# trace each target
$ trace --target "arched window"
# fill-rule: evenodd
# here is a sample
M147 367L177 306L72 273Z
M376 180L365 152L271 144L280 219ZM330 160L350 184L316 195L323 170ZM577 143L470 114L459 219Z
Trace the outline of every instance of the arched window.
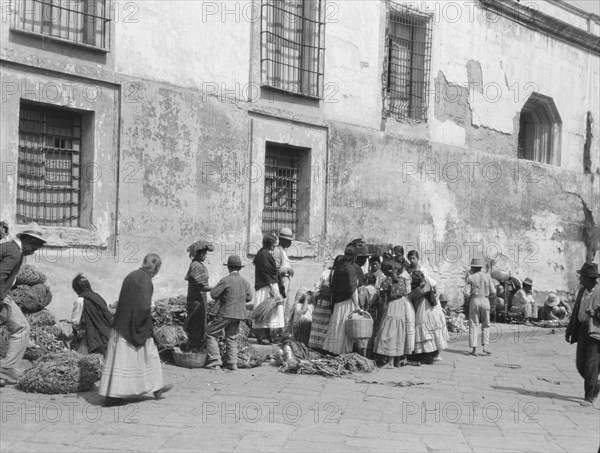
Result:
M518 140L518 157L542 163L560 166L560 155L561 133L562 121L552 98L537 93L533 93L522 108L520 116L520 124Z

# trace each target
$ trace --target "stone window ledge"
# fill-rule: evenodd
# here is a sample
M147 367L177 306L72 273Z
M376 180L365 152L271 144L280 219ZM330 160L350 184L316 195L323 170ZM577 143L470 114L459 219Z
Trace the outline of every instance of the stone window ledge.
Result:
M43 40L47 40L66 45L80 48L84 49L101 54L106 54L110 53L110 50L88 44L76 42L74 41L46 34L13 28L11 28L11 32L24 35L29 36Z
M104 249L108 248L108 242L102 239L96 230L82 228L62 227L45 227L41 226L43 236L47 241L45 247L52 248L99 248ZM14 235L27 229L27 225L20 225Z

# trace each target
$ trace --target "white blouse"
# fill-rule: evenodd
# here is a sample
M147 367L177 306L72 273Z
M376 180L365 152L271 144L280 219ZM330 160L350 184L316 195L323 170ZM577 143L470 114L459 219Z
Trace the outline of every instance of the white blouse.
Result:
M84 306L84 298L82 297L78 297L74 303L71 318L71 322L75 324L80 324Z

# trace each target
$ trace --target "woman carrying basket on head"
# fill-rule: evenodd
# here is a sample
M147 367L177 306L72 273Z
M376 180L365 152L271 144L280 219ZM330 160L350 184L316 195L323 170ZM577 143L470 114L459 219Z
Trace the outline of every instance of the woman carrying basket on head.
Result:
M339 255L335 260L331 276L331 294L333 306L333 312L328 327L327 333L323 343L323 349L334 354L340 354L352 352L354 339L348 337L345 331L345 322L353 311L359 308L357 286L358 288L358 279L356 271L353 265L353 257L346 255Z

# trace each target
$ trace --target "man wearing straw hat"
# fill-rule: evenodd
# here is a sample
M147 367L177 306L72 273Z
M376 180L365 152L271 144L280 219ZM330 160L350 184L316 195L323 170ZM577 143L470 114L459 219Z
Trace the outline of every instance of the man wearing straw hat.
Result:
M560 300L559 296L554 293L550 293L545 300L544 305L540 310L540 320L544 321L547 320L563 320L567 319L569 315L571 310L569 306L564 301Z
M575 305L565 336L566 342L577 343L576 358L576 366L579 373L584 379L584 399L581 403L582 406L590 406L600 393L600 384L598 380L600 369L600 308L600 290L596 280L600 277L598 270L598 265L594 263L585 263L578 272L580 286L577 293Z
M475 258L471 262L471 273L467 275L465 283L465 295L469 301L469 346L473 349L468 355L477 356L478 334L478 330L481 324L482 336L483 353L486 355L492 355L487 349L489 342L490 310L489 295L495 296L496 292L492 278L489 274L482 272L483 260Z
M243 267L240 256L232 255L228 257L227 264L229 275L220 280L210 293L211 297L221 304L214 320L208 325L206 341L208 354L206 368L216 369L223 366L217 338L225 330L225 337L227 364L225 368L233 371L237 370L237 338L241 321L246 319L246 303L252 301L254 292L249 282L238 273Z
M29 344L29 338L30 326L20 308L8 294L16 279L23 261L23 257L31 255L46 243L40 228L36 223L32 223L22 232L18 234L16 239L7 241L0 244L0 324L6 325L10 335L6 357L0 360L0 387L16 384L19 376L16 366L22 359ZM2 229L8 234L8 227Z

